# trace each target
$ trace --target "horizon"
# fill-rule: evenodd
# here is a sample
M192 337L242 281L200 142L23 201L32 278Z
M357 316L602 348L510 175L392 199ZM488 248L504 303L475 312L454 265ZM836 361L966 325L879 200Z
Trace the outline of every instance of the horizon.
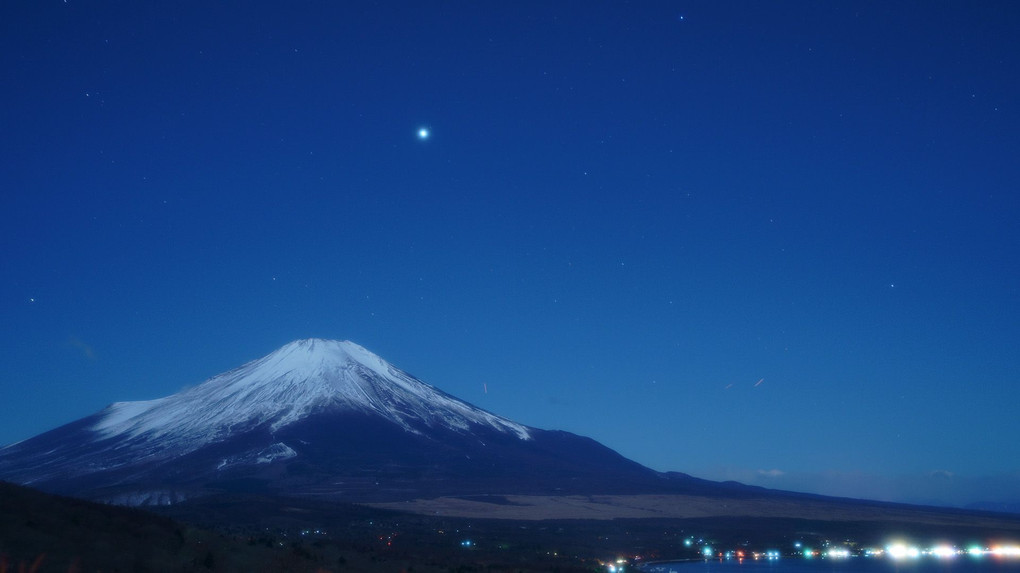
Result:
M1014 439L1020 375L1020 164L1020 4L685 2L554 4L333 5L37 3L0 6L0 68L13 86L0 109L0 269L2 444L18 442L116 403L167 396L301 338L349 339L446 393L522 424L585 435L650 468L794 491L933 505L1020 504L1020 447Z

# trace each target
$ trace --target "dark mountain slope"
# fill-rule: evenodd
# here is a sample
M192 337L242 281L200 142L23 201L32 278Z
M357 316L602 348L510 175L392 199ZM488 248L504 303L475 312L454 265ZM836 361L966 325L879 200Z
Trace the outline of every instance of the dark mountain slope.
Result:
M556 495L591 494L688 493L739 495L742 486L709 482L680 474L662 474L629 460L591 439L565 432L534 429L479 409L420 381L353 343L310 339L293 342L272 353L180 393L154 401L117 403L91 416L0 450L0 478L63 494L132 505L165 504L216 493L255 492L277 495L300 495L346 501L397 501L445 495L504 494Z

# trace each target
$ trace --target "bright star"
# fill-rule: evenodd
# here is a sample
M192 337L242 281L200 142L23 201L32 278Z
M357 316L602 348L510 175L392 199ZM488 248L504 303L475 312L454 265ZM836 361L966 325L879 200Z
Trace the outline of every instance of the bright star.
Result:
M423 127L418 130L417 135L420 140L425 140L429 138L430 134L430 132L428 128Z

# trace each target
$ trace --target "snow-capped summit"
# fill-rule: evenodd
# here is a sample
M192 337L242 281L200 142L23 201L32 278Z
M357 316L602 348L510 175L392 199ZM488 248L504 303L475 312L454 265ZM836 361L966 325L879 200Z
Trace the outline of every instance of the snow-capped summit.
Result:
M393 500L490 492L562 492L604 493L662 488L663 476L625 458L590 439L564 432L533 429L475 407L407 374L355 343L309 338L292 342L265 356L171 396L149 401L116 403L92 415L0 450L0 479L59 493L130 504L166 503L226 491L246 491L347 500Z
M353 342L316 339L305 339L291 342L268 355L210 379L200 385L168 397L149 401L115 403L99 413L101 419L91 428L105 438L121 436L162 440L162 446L191 450L243 430L265 425L273 432L317 412L351 410L379 415L412 432L420 432L417 428L441 426L467 432L473 425L485 426L526 439L530 436L527 428L456 399L394 367L376 355Z

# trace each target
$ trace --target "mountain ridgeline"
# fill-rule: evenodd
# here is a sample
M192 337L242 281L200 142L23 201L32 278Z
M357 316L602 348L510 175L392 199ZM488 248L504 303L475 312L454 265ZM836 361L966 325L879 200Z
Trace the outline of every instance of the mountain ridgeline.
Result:
M116 403L92 415L0 450L0 479L51 492L128 505L163 505L222 492L302 496L341 501L396 501L452 495L507 494L540 495L671 493L736 494L740 486L711 482L676 473L662 474L629 460L593 440L569 433L530 428L473 406L403 372L367 350L351 342L311 339L294 341L268 355L174 395L150 401Z

